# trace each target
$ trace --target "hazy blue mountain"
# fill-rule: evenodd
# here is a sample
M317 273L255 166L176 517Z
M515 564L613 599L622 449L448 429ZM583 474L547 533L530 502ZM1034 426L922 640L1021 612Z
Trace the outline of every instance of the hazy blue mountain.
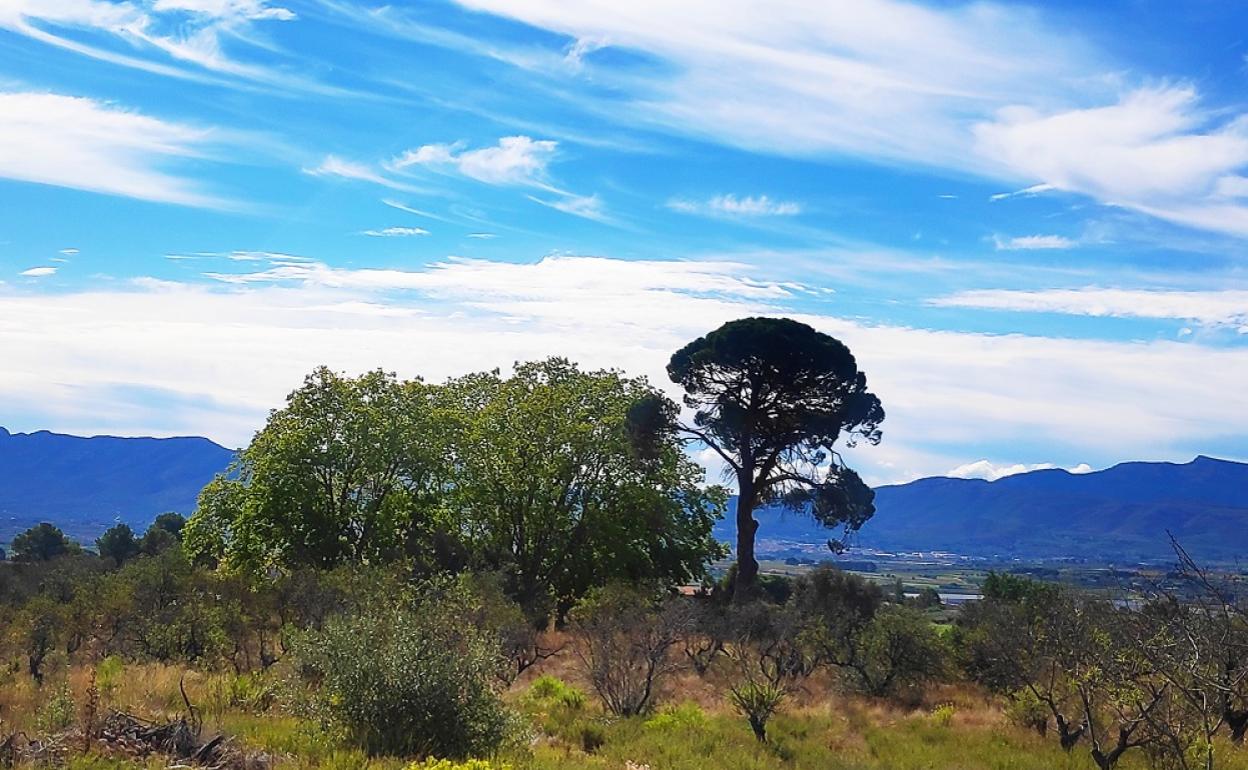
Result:
M118 519L144 528L157 514L168 511L190 514L201 487L229 465L234 452L203 438L121 438L108 436L78 437L41 431L27 434L11 433L0 427L0 543L8 543L13 535L40 521L52 521L74 537L87 544Z
M1122 559L1168 555L1167 529L1194 552L1207 558L1248 557L1248 464L1200 457L1186 464L1133 462L1078 476L1062 470L1035 471L993 481L932 478L877 489L877 513L856 538L857 544L889 550L944 550L980 556L1067 556ZM234 452L201 437L156 438L78 437L45 432L12 434L0 427L0 543L39 521L52 521L86 544L119 519L142 529L161 511L191 512L201 486L228 466ZM785 543L823 544L830 534L801 514L771 508L759 512L761 551L785 550ZM736 535L731 514L716 527L718 536L730 542Z
M858 545L895 550L946 550L970 555L1031 556L1069 556L1122 559L1169 555L1167 529L1192 551L1207 558L1233 558L1248 556L1248 465L1201 456L1186 464L1134 462L1121 464L1102 471L1076 475L1063 470L1041 470L990 481L934 477L877 489L877 513L855 538ZM822 544L829 535L802 515L771 509L760 512L760 538ZM732 538L735 525L722 521L719 534Z

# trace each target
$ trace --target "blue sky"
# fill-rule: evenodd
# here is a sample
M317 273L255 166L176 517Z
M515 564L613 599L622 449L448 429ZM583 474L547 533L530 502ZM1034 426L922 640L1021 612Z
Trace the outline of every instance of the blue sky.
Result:
M355 371L378 367L433 379L559 352L592 367L618 367L668 386L661 367L674 348L729 319L751 314L794 315L849 342L888 412L882 445L855 451L854 460L875 483L942 473L991 477L1029 467L1100 468L1126 459L1187 460L1198 452L1248 460L1248 107L1247 12L1236 2L975 3L807 2L473 0L384 5L352 0L0 0L0 398L0 423L12 429L162 435L195 433L240 446L312 365Z

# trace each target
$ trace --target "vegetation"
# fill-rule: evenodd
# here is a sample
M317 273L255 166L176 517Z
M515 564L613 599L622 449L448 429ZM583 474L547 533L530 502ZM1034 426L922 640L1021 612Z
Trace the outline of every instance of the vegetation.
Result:
M730 469L737 486L736 597L741 602L751 597L759 568L753 551L758 524L752 513L758 505L780 502L811 515L825 525L857 529L874 513L873 492L843 461L835 446L843 437L851 447L856 439L878 443L884 412L877 397L867 390L866 379L846 345L806 325L789 319L749 318L728 323L674 353L668 366L669 376L686 390L685 405L694 411L693 425L682 425L680 431L712 448Z
M662 398L644 382L609 371L584 372L560 358L520 366L507 379L494 372L474 374L436 386L376 372L350 379L319 368L270 418L230 472L207 486L185 536L193 557L257 575L269 569L330 568L346 564L407 563L427 573L469 569L502 575L508 592L535 619L554 612L562 616L590 589L620 579L680 583L702 579L708 563L724 554L709 532L725 500L721 489L700 487L703 474L674 437L655 438L644 453L636 452L628 430L628 411L638 401Z
M1240 585L1204 571L1175 543L1178 569L1132 596L1115 596L1002 573L986 577L982 601L951 610L931 585L914 597L890 575L882 585L824 565L795 577L753 574L752 527L738 546L740 561L714 582L709 566L725 552L709 535L725 500L686 456L676 406L642 381L553 359L430 385L374 371L356 379L317 369L269 420L229 473L209 484L192 519L164 514L141 536L119 523L85 553L51 524L40 524L14 541L15 561L0 566L0 763L122 770L194 758L169 746L236 746L237 768L465 770L701 768L1248 768L1248 612ZM699 435L733 465L750 506L779 498L851 529L871 514L871 496L832 448L842 435L877 441L883 413L845 346L798 323L751 319L726 326L676 353L671 369L696 413L683 435ZM143 755L99 727L118 713L165 736Z

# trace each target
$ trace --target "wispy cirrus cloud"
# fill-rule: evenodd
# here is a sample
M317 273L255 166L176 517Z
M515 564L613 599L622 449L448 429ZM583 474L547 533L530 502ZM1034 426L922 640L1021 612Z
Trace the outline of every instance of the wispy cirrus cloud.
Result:
M397 190L409 192L424 192L421 188L385 176L376 168L368 164L345 159L335 155L326 155L320 163L303 168L303 172L311 176L334 178L366 182Z
M0 3L0 27L44 43L100 60L158 74L190 79L205 79L203 73L274 83L313 85L287 73L238 59L227 51L228 44L254 44L254 23L295 20L293 10L261 0L5 0Z
M536 140L527 136L501 137L495 145L471 149L463 142L428 144L407 150L390 159L374 165L345 160L333 155L327 156L319 165L304 169L307 174L360 180L400 190L422 191L404 181L421 172L452 175L490 186L530 188L542 191L545 196L527 195L530 201L576 216L602 222L612 222L598 194L582 195L556 185L551 179L548 168L556 155L558 143L552 140ZM418 215L439 219L446 219L386 198L383 204Z
M667 204L668 208L684 213L718 216L753 218L753 217L793 216L802 213L803 207L798 202L775 200L766 195L750 196L738 196L731 194L720 194L706 200L672 199Z
M1141 318L1181 320L1208 326L1231 326L1248 332L1248 290L1232 290L1186 291L1092 287L1069 289L1021 290L996 289L964 291L928 301L930 305L1021 312L1039 312L1098 317Z
M0 177L159 202L206 208L229 208L232 204L208 191L195 179L166 170L171 166L204 157L208 150L225 138L212 129L163 120L92 99L51 93L21 92L0 92Z
M595 47L640 53L662 65L650 68L623 67L593 55L580 62L583 73L562 76L573 89L580 78L612 84L610 99L600 99L593 87L573 92L604 113L619 114L622 98L638 124L748 149L791 156L840 156L892 165L946 169L1019 185L1022 196L1057 189L1194 228L1248 237L1248 117L1241 107L1206 108L1194 85L1154 85L1068 30L1049 24L1042 10L996 2L940 4L885 0L839 3L815 13L802 0L779 0L761 20L748 2L700 0L675 5L651 0L628 4L589 0L570 7L555 0L458 0L463 6L528 24L565 37L559 48L590 40Z
M364 230L361 234L372 237L400 237L423 236L430 235L430 231L424 228L414 227L392 226L387 228Z
M1020 106L1001 109L995 119L975 126L977 149L1020 177L1038 179L1049 189L1083 194L1103 202L1141 212L1179 224L1248 238L1248 141L1248 114L1228 115L1204 108L1193 85L1142 87L1123 94L1116 102L1102 106L1046 111Z
M1061 250L1073 248L1078 244L1075 240L1059 235L1034 235L1007 237L998 235L993 238L995 248L999 251L1034 250Z
M440 171L452 171L477 181L495 185L528 185L553 190L548 181L547 168L556 153L557 142L550 140L536 140L526 136L501 137L495 146L467 150L463 142L448 144L430 144L406 151L387 163L388 168L398 171L422 168Z

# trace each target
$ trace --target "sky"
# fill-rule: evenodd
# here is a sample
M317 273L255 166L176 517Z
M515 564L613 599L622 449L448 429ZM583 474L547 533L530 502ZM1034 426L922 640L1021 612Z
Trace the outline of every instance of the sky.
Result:
M1235 0L1010 3L872 0L631 0L432 0L384 5L368 0L0 0L0 424L14 431L203 436L240 447L315 365L353 373L379 368L432 381L554 354L643 376L678 397L663 368L672 351L728 320L751 315L793 316L848 343L887 411L880 445L853 449L848 458L874 484L938 475L992 478L1033 468L1100 469L1125 460L1189 461L1197 453L1248 461L1248 9Z

